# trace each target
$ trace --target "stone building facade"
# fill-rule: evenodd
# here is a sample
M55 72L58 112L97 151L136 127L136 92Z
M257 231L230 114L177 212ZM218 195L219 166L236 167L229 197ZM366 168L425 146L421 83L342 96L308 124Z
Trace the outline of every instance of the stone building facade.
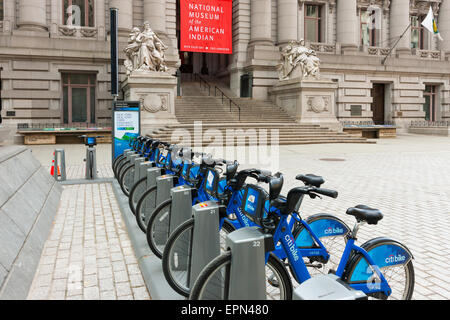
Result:
M2 89L2 111L3 125L15 126L22 123L101 123L109 120L111 114L109 32L109 7L119 8L119 46L125 47L131 28L149 20L152 28L169 47L166 55L172 74L179 68L185 72L208 73L211 77L225 82L236 95L240 94L242 74L250 74L253 80L252 95L254 99L268 99L268 90L279 80L276 66L280 57L280 48L293 40L306 39L306 45L316 50L321 60L321 75L337 83L335 112L339 120L388 122L394 122L404 130L412 120L442 121L450 118L450 0L233 0L233 55L227 55L178 52L179 17L178 0L0 0L0 58ZM431 4L444 41L440 41L419 25L427 12ZM394 43L396 47L383 62ZM121 80L125 75L125 70L121 67Z

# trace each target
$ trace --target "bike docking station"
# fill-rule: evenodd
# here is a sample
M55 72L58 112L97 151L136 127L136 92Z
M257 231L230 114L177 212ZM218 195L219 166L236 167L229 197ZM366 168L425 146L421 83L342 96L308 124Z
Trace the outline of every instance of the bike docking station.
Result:
M189 278L188 282L190 287L193 286L198 276L208 263L220 254L220 235L218 231L219 229L220 211L220 205L212 201L208 201L192 206L192 213L188 218L193 217L195 222L192 234L192 249L190 261L185 262L188 264L184 270L188 270ZM181 270L184 266L178 261L177 270Z

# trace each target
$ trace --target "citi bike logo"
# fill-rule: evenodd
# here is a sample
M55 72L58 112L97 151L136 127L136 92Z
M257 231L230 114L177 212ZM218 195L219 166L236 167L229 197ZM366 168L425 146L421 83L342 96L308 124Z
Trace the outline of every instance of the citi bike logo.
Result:
M293 255L294 261L298 261L299 259L297 248L296 248L294 239L289 235L287 235L286 234L285 239L287 242L289 249Z
M334 228L332 227L330 227L324 230L324 232L325 235L339 234L343 233L343 229L338 227Z
M385 259L385 262L388 264L400 262L404 262L406 259L406 257L400 254L398 255L397 256L392 254L393 255L391 255Z
M248 219L242 212L240 208L237 208L237 211L244 223L246 227L249 227L250 226L248 220Z

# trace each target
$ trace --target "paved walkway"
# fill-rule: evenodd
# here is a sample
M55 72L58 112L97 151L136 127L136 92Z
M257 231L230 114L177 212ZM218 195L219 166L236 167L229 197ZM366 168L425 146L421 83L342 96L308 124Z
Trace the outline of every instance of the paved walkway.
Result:
M450 299L450 232L450 138L409 135L404 135L394 139L379 140L376 145L354 144L340 144L285 146L280 147L280 170L285 176L284 195L291 187L301 185L294 177L300 173L311 173L322 175L326 181L323 187L338 190L338 199L306 199L302 208L304 217L321 212L331 213L341 218L352 228L355 219L345 214L346 209L357 204L364 204L378 208L384 213L384 219L376 226L364 225L359 231L358 244L379 236L387 236L402 242L409 247L415 258L414 263L416 284L413 298L430 300ZM145 299L149 297L139 272L110 184L95 184L91 185L66 186L53 231L49 238L29 298L81 298L85 299L102 298L126 298ZM57 146L66 148L66 157L70 153L70 166L79 166L71 171L70 178L82 178L83 146ZM102 177L113 176L109 169L110 146L98 145L99 167L104 169ZM51 154L55 147L32 147L34 153L43 164L51 163Z
M64 186L60 207L54 222L53 229L46 243L29 295L29 299L82 299L86 300L105 299L150 299L144 282L116 200L110 183L105 184L91 184Z

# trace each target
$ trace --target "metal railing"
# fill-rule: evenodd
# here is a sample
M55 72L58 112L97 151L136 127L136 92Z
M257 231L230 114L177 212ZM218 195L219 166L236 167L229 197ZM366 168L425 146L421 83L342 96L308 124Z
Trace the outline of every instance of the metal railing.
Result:
M231 98L224 93L218 86L214 86L214 96L217 97L219 92L221 98L222 104L228 103L228 104L230 108L230 113L232 113L232 109L233 107L237 108L238 112L238 121L241 121L241 107ZM195 73L194 75L194 79L195 81L199 81L200 85L200 88L206 88L208 91L208 96L211 96L211 85L202 77L199 74Z
M392 121L375 122L371 120L363 121L349 121L343 120L339 122L344 126L395 126L395 123Z
M242 120L241 119L241 109L239 105L237 104L220 89L219 87L215 86L214 95L217 96L217 91L219 91L221 95L222 104L224 104L224 100L227 99L229 102L230 112L232 112L232 106L236 107L238 110L238 121Z
M195 81L199 81L201 90L203 86L208 89L208 96L212 95L211 94L211 87L209 83L202 77L199 74L195 73L194 75L194 79Z
M424 120L426 121L411 121L410 126L411 127L450 127L450 121L428 121Z

